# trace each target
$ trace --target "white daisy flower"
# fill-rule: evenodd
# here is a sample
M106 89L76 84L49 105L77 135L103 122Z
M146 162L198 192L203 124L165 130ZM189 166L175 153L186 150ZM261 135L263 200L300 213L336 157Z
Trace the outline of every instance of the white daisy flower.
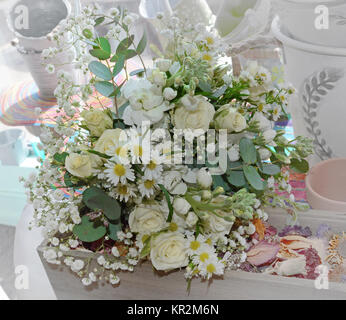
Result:
M162 161L158 154L152 154L151 157L151 159L149 163L145 165L144 170L144 175L145 179L151 180L152 179L158 179L161 177L163 169L162 164L161 166Z
M149 198L152 196L153 196L157 189L159 189L159 185L158 187L159 181L156 179L143 179L139 185L138 184L138 188L142 196L142 197L146 197Z
M195 255L192 256L192 260L195 265L200 265L198 264L204 263L212 258L216 256L214 248L208 245L204 244L197 250L197 251Z
M200 271L200 274L207 279L210 279L214 274L217 275L222 275L224 272L224 264L220 261L218 259L215 255L209 259L204 262L200 263L199 267L198 267Z
M136 193L136 187L131 184L121 184L121 183L117 185L113 192L116 199L117 199L120 201L128 202L129 198L134 197Z
M272 111L272 116L274 121L278 121L278 120L280 116L281 111L281 107L279 106L275 106Z
M129 164L118 163L121 161L116 162L112 161L108 161L105 165L107 168L105 171L108 181L109 181L115 186L119 185L117 183L126 184L127 180L134 181L135 179L135 175L133 170Z
M201 248L201 247L206 245L206 238L202 235L200 233L196 239L195 236L192 236L188 238L188 242L187 240L186 243L187 254L190 256L198 254L198 253Z
M127 164L130 163L129 154L129 147L126 142L120 142L115 145L112 145L108 146L106 153L108 155L117 158L119 162Z

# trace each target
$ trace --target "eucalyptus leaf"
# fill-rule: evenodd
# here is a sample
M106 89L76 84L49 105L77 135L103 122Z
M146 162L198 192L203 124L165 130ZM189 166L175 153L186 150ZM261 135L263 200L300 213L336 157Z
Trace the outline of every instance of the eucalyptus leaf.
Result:
M300 160L295 158L293 159L291 159L291 161L290 168L294 170L295 172L300 173L307 173L309 170L309 163L304 159Z
M126 59L130 59L136 56L137 56L137 52L134 50L130 49L125 51L125 55Z
M116 55L118 56L123 53L130 47L133 42L134 38L133 34L132 36L129 37L122 40L119 44L116 50Z
M95 26L97 26L101 24L105 21L105 17L100 17L96 19L95 20Z
M228 177L228 181L234 186L237 187L243 187L246 185L246 181L245 176L243 171L231 171Z
M239 147L241 159L242 158L246 164L252 164L256 163L257 159L257 155L255 146L253 143L249 138L243 137L240 141Z
M79 239L80 240L84 242L93 242L98 240L105 236L106 232L107 232L106 228L102 225L98 225L91 221L87 215L84 215L81 220L82 220L80 224L79 225L75 225L73 229L73 232Z
M90 52L89 53L94 57L98 58L100 60L106 60L110 58L110 53L107 52L101 49L92 49L88 51Z
M114 87L112 83L105 81L97 81L96 83L95 81L95 86L96 90L104 96L109 97L114 91Z
M124 67L125 59L125 55L121 54L123 55L120 55L114 67L113 72L113 77L117 76L123 69Z
M134 76L142 73L146 70L142 69L136 69L138 70L133 70L135 71L130 72L130 76Z
M116 224L109 223L108 228L108 235L112 240L117 241L118 239L117 233L122 230L122 224L119 222L120 223Z
M263 165L262 163L262 169L260 166L259 169L262 173L267 175L274 176L280 173L281 171L281 167L275 164L264 163Z
M90 209L95 210L102 210L107 218L111 221L116 221L120 219L121 213L121 208L117 200L112 198L108 195L102 190L96 187L91 187L83 192L83 201L86 206Z
M147 40L146 33L144 33L137 47L137 51L136 49L138 55L142 54L144 51L147 45Z
M248 182L255 190L259 191L263 191L265 188L265 184L255 167L247 165L244 165L243 170L244 170L244 174Z
M99 78L104 79L102 80L110 81L113 77L111 72L108 68L107 66L106 66L102 63L98 61L93 61L89 63L89 68L91 72Z
M231 190L230 186L226 182L221 175L212 175L213 184L213 188L216 189L217 187L221 187L227 192L231 191Z
M101 37L96 40L96 41L99 45L99 46L103 51L108 53L110 57L111 51L111 46L108 40L109 39L103 38L105 37Z

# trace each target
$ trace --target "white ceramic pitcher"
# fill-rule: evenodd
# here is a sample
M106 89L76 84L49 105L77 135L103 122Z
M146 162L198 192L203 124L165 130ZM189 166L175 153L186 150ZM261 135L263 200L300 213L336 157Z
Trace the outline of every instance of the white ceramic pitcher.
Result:
M292 118L295 135L301 135L311 137L314 142L314 148L315 154L310 160L311 165L324 160L337 157L346 157L346 89L346 48L337 48L313 45L306 42L298 41L288 36L277 17L273 20L272 30L274 34L283 44L286 61L286 66L287 80L291 82L298 91L297 95L291 99L289 108Z
M67 0L17 0L9 11L8 20L9 27L12 31L17 39L17 47L30 71L38 87L41 96L49 98L54 97L54 91L57 85L57 78L55 74L48 74L43 64L43 60L41 54L44 49L54 46L54 43L48 40L47 36L58 26L60 22L68 17L71 13L71 6ZM57 63L66 63L68 59L64 52L55 58ZM27 26L20 21L23 16L28 22ZM72 69L65 66L64 69L68 69L72 73Z

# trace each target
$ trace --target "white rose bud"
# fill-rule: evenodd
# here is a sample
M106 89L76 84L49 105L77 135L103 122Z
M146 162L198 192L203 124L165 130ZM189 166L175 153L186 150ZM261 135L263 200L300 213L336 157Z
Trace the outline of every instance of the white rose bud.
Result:
M268 130L263 133L263 137L265 141L265 143L269 144L270 143L273 141L276 136L276 131L272 129L270 129Z
M193 228L196 224L198 220L198 218L194 212L190 211L187 216L186 221L186 225L187 223L188 227Z
M182 215L186 215L189 211L191 207L191 206L188 201L187 201L183 198L179 198L181 197L174 199L173 205L175 212Z
M171 69L172 61L168 59L157 59L155 62L156 66L161 70L159 71L165 72L169 71L170 67Z
M263 160L266 160L270 158L272 154L268 149L264 148L261 148L257 151L259 151L260 158Z
M228 103L228 105L225 105L219 109L217 114L215 118L215 125L217 129L227 129L229 133L234 132L240 132L247 128L247 124L246 120L235 108L231 107Z
M173 100L177 95L177 91L176 91L169 87L168 87L164 89L163 94L165 99L169 101Z
M207 189L211 187L212 183L213 182L212 177L209 171L205 168L201 168L198 173L197 176L197 182L202 188Z
M152 82L161 87L165 86L167 79L167 75L163 72L159 71L161 70L155 69L157 70L153 70L151 77Z

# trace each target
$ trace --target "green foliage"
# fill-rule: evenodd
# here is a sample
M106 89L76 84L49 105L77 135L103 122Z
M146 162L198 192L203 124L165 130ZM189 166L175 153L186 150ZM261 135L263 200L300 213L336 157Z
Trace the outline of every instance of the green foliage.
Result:
M171 222L173 217L173 207L170 199L170 195L168 191L166 189L162 184L159 184L159 186L162 191L163 192L168 205L169 210L169 214L167 220L167 222Z
M93 150L88 150L89 153L94 154L102 158L107 159L108 159L108 160L112 158L113 157L109 156L106 154Z
M101 94L106 97L110 97L113 93L115 89L114 88L113 84L109 82L105 81L98 81L96 82L95 83L95 87L97 91Z
M245 176L243 171L231 171L228 177L228 179L229 183L236 187L244 187L246 184Z
M110 238L115 241L119 240L118 239L117 232L121 231L122 229L122 225L120 222L116 224L109 223L107 233Z
M89 217L86 215L82 216L82 221L79 225L75 225L73 229L73 233L79 238L79 240L86 242L93 242L98 240L105 236L106 232L106 228L102 224L95 222L90 221Z
M95 46L89 51L91 55L99 59L100 60L106 60L110 58L111 54L111 47L109 41L105 38L99 38L95 40L97 46Z
M280 173L281 171L281 170L280 166L273 164L272 164L265 163L260 166L259 169L262 173L267 175L274 176Z
M265 188L265 183L262 179L258 172L254 166L244 165L243 170L244 170L244 174L246 179L250 185L252 187L256 190L259 191L263 191Z
M131 35L131 36L122 40L119 44L116 50L116 56L119 56L125 52L130 47L133 42L134 38L134 35Z
M293 159L291 159L291 161L290 168L294 170L295 172L300 173L307 173L309 170L309 163L305 160L304 159L300 160L295 158Z
M62 154L58 153L54 154L53 159L60 164L63 165L65 164L65 161L67 157L69 154L65 152L61 153Z
M142 74L145 70L143 69L139 69L132 71L130 74L130 76L134 76Z
M144 245L143 248L140 253L140 259L142 259L149 255L151 248L151 237L149 237L144 241Z
M95 75L99 78L104 79L102 80L110 81L113 77L112 73L111 72L108 68L107 66L106 66L102 63L98 61L93 61L89 63L89 70Z
M223 176L219 175L212 175L213 183L213 188L216 189L218 187L223 187L223 189L227 192L231 191L231 189L228 183L227 184L223 178Z
M121 54L118 58L114 67L113 72L113 77L117 76L123 69L124 67L125 59L125 55L123 54Z
M240 150L240 155L243 160L246 164L252 164L256 163L257 159L257 152L255 146L251 140L245 137L240 140L239 148Z
M142 54L144 51L147 45L147 40L146 33L144 33L138 45L136 50L138 55Z
M92 187L84 191L83 196L83 202L89 209L94 210L102 210L106 217L111 221L118 221L121 216L121 208L117 200L113 199L102 190L96 187Z

